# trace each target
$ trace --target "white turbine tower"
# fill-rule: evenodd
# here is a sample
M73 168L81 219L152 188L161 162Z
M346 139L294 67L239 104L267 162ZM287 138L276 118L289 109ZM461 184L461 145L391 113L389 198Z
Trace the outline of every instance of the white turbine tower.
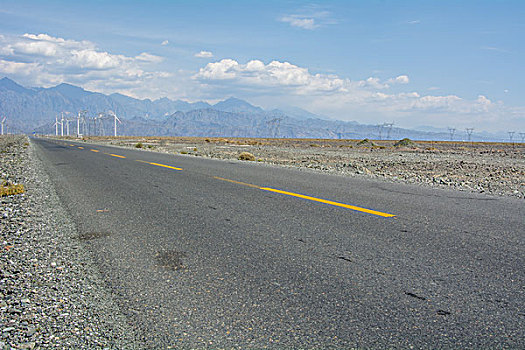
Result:
M4 117L1 122L1 135L4 135L4 124L7 118L7 117L4 116Z
M55 124L54 124L56 131L56 136L58 136L59 135L58 130L58 126L62 124L62 123L58 121L58 116L56 116L55 119Z
M77 117L77 130L76 134L77 138L79 137L80 133L80 119L81 113L79 110Z
M118 118L114 112L110 110L109 112L108 110L108 115L113 116L114 118L114 135L116 138L117 134L117 120L120 124L121 122L119 118Z
M64 136L64 126L63 128L64 120L64 114L65 113L61 112L61 123L60 121L61 129L61 136Z

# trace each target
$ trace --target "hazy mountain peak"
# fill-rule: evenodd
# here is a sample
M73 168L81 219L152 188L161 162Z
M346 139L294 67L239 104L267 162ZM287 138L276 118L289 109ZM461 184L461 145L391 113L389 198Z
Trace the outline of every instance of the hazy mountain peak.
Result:
M13 91L19 93L30 93L33 91L22 86L10 79L6 77L5 77L1 79L0 80L0 88L3 89Z
M213 104L213 108L218 110L232 112L246 112L259 113L263 112L263 109L252 105L246 101L233 97L229 98L219 102L214 105Z
M51 91L56 91L63 95L64 96L71 99L80 99L86 96L93 94L93 92L91 92L87 91L80 87L66 83L62 83L54 87L47 89Z

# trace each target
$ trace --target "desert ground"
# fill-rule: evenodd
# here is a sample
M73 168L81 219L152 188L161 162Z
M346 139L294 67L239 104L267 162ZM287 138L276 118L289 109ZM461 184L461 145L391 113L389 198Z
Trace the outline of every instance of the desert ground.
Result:
M289 139L255 138L207 138L185 137L85 137L84 141L180 155L225 159L243 159L268 164L291 167L307 170L328 172L344 176L364 176L382 178L386 180L440 187L498 195L525 198L525 143L493 143L442 141L382 140ZM247 157L239 157L244 151L252 155Z

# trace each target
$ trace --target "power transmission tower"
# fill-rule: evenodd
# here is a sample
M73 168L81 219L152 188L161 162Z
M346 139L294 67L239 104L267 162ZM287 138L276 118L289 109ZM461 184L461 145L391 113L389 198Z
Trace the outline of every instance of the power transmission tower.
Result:
M521 138L521 143L524 143L525 141L525 132L520 132L519 135Z
M474 128L466 128L466 131L468 138L469 143L471 140L471 136L473 132Z
M105 135L104 122L105 115L104 113L100 113L100 116L98 120L99 122L99 130L100 136L104 136Z
M379 140L382 140L382 130L384 126L384 124L378 124L377 126L378 128Z
M448 129L450 134L450 140L453 141L454 134L456 130L456 128L449 127Z
M392 130L392 128L394 124L393 122L391 123L385 123L383 124L385 127L387 131L387 135L386 139L389 140L390 138L390 134Z
M284 119L282 118L275 118L271 120L266 123L268 124L270 129L270 134L272 131L273 128L273 137L276 138L277 138L279 134L280 124L280 122Z
M513 141L513 137L515 133L515 131L508 131L509 136L509 140L511 144Z

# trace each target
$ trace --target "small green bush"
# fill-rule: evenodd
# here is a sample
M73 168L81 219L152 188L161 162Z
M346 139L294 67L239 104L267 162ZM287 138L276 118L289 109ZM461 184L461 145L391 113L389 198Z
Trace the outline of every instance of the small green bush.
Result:
M139 143L135 144L135 148L143 148L143 144L141 142L137 142Z

